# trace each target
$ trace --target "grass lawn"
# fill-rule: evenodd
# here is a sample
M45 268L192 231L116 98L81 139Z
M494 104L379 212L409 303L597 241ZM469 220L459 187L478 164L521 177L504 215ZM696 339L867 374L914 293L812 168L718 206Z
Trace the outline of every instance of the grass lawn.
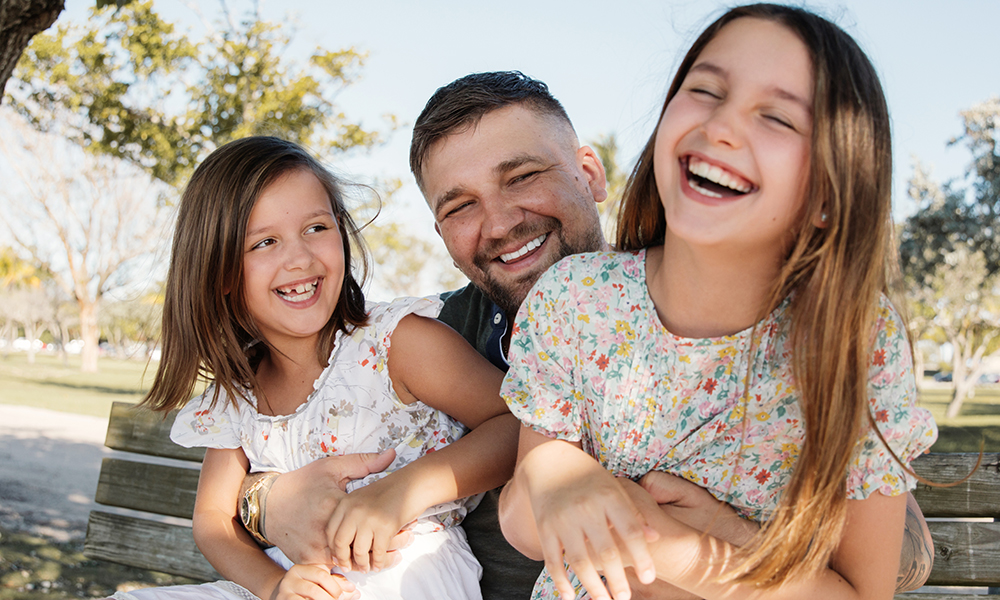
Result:
M155 374L156 363L151 363L144 379L145 361L121 360L106 358L99 360L99 373L81 373L79 356L70 356L68 365L64 365L56 356L39 354L34 364L29 364L25 353L12 353L0 356L0 403L22 405L93 416L108 417L113 401L139 402L150 385Z

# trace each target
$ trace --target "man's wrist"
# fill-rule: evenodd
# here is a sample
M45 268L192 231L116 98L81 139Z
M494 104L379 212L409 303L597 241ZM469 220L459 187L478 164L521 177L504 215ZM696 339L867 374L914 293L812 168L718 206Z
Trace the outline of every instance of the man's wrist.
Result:
M241 494L239 510L241 521L245 528L258 544L264 547L272 546L266 538L265 521L267 496L271 486L279 474L275 472L261 473L260 476L249 481L245 480L243 493Z

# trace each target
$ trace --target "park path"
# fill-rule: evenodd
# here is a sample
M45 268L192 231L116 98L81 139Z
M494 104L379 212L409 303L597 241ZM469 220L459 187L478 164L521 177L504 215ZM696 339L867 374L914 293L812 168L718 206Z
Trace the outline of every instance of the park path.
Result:
M103 445L109 419L53 411L30 407L0 404L0 523L5 529L33 533L61 541L84 538L89 511L97 506L93 501L102 457L112 455Z

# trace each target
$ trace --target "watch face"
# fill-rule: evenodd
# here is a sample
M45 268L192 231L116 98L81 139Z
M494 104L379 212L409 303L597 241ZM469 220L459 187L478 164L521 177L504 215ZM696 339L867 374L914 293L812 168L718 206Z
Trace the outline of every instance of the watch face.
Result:
M245 496L240 500L240 514L241 520L244 526L248 526L249 522L250 513L249 508L249 504Z

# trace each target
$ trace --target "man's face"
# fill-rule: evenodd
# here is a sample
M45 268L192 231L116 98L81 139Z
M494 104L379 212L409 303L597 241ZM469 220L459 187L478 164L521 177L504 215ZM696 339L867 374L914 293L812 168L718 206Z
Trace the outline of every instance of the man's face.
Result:
M596 204L606 198L604 168L591 148L578 146L570 125L517 104L487 113L476 126L445 137L432 145L422 167L423 191L436 221L436 227L457 267L509 315L514 314L539 276L561 258L576 253L606 249Z

